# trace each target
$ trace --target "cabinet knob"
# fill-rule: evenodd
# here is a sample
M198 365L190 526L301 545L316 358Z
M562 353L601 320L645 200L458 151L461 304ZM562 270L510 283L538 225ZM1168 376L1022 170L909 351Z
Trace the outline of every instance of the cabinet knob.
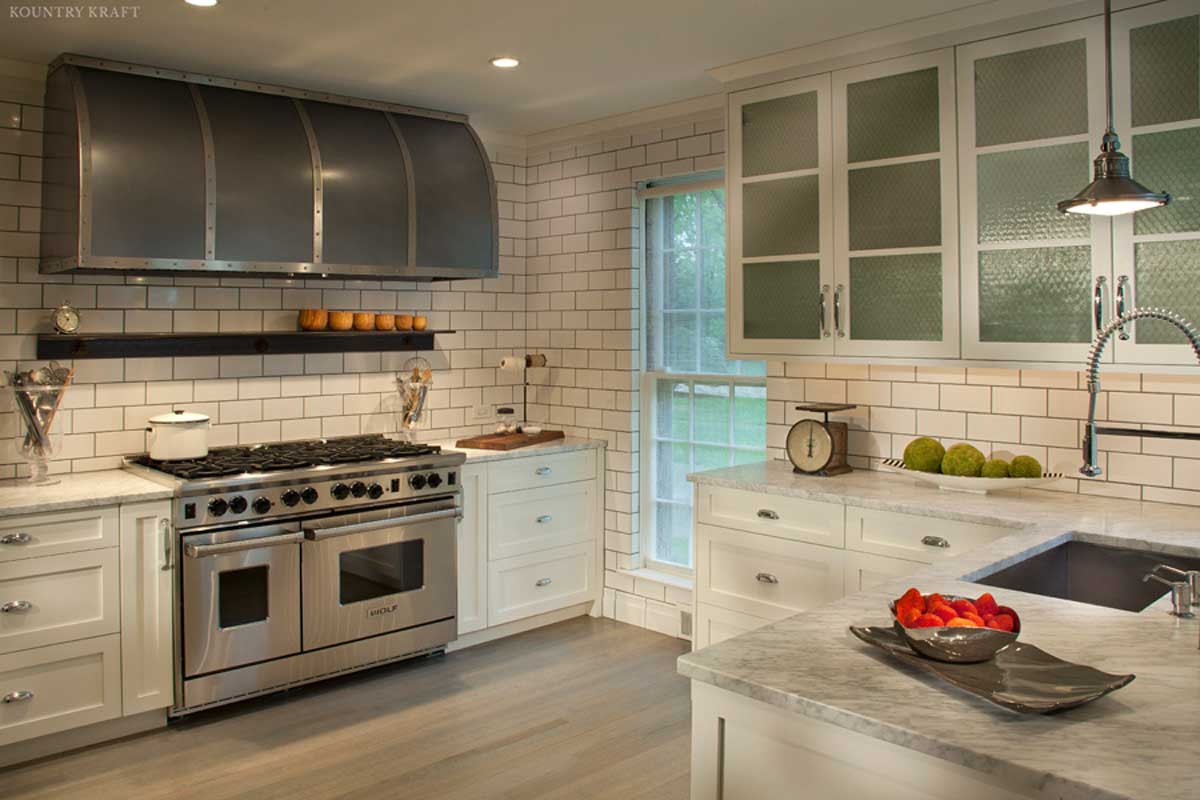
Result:
M5 694L0 700L3 704L8 704L32 700L34 696L33 692L24 690L17 690Z
M774 574L763 572L759 572L755 577L756 580L761 583L773 585L779 584L779 579Z
M540 587L548 586L552 583L552 579L547 577L539 579L535 582L535 586Z
M922 537L921 542L923 545L945 549L950 547L950 543L945 538L937 536L929 535Z
M0 613L26 612L32 610L33 605L30 601L24 600L13 600L0 605Z
M27 544L32 541L32 536L27 533L21 532L17 533L6 534L0 537L0 544L9 545L22 545Z
M536 518L536 522L539 524L545 524L551 522L553 518L551 515L541 515Z

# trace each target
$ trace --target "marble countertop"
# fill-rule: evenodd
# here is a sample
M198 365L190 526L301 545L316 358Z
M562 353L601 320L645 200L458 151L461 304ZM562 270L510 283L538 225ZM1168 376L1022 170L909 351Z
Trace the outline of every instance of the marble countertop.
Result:
M606 443L602 440L571 437L546 443L532 445L512 450L503 451L461 448L455 447L453 442L439 442L443 450L461 452L467 454L467 463L478 463L515 458L533 455L542 455L605 447Z
M944 492L901 475L865 471L826 479L795 475L785 462L768 462L689 475L699 483L973 522L1013 526L1014 534L907 576L679 658L679 671L686 676L820 720L992 774L1034 796L1063 800L1200 797L1200 771L1196 758L1200 736L1200 620L1173 618L1165 599L1138 614L1007 590L991 589L1002 602L1022 613L1022 638L1057 656L1114 673L1133 672L1138 678L1120 691L1080 708L1049 716L1015 714L969 695L919 671L904 666L850 636L848 625L889 624L887 602L909 587L974 596L990 588L970 581L1072 538L1181 555L1200 555L1200 509L1032 490L986 496Z
M59 483L45 486L35 486L23 480L0 480L0 517L65 510L96 505L114 505L173 497L173 488L143 478L121 469L58 475Z

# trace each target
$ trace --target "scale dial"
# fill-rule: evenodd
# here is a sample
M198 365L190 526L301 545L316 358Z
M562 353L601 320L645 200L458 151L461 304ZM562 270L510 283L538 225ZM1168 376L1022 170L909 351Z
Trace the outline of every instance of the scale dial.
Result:
M80 322L79 312L67 302L52 311L52 323L57 332L64 334L74 334L79 330Z
M826 426L819 421L811 419L805 419L796 423L789 431L786 442L786 449L789 459L797 470L806 473L812 474L821 472L828 466L834 455L834 444L832 435Z

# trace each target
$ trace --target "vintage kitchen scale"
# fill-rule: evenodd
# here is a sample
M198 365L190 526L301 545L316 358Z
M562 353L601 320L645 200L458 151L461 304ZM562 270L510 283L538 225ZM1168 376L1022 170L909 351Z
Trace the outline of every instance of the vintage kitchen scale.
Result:
M824 420L804 419L792 426L786 439L786 452L795 472L825 476L831 476L851 472L852 468L847 462L849 425L845 422L830 421L829 414L854 409L857 405L830 403L808 403L795 406L798 411L824 413Z

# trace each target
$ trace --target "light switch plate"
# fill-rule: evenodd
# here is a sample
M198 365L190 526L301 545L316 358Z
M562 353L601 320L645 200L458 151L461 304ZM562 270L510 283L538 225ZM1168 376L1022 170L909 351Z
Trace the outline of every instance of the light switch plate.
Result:
M495 417L494 405L490 404L474 405L471 410L471 420L477 422L484 422L493 420Z

